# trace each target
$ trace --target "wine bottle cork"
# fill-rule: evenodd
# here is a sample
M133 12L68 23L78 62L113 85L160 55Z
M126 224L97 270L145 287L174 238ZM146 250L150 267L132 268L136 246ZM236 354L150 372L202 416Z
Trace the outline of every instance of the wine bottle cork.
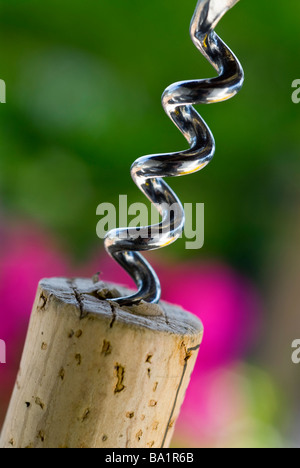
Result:
M131 307L121 307L110 299L129 293L124 288L94 280L53 278L40 281L19 372L0 440L1 448L165 448L169 446L174 429L196 360L203 333L202 324L197 318L179 307L162 302L157 305L145 303Z

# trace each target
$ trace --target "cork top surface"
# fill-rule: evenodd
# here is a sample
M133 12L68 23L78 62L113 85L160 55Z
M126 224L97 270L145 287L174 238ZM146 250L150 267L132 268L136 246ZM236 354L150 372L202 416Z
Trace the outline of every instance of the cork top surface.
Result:
M110 299L128 295L132 292L121 286L91 279L82 279L53 278L49 279L43 279L40 283L40 301L56 300L58 304L70 305L79 317L83 319L88 316L92 315L107 321L110 326L124 325L132 327L151 329L157 332L162 332L185 336L199 335L203 333L203 327L201 321L195 316L188 312L184 311L181 307L172 305L162 301L157 305L143 302L139 305L130 307L120 306Z

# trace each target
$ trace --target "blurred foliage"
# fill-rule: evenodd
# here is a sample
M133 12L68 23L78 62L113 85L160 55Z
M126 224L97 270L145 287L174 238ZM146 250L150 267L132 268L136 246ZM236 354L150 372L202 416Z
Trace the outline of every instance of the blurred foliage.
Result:
M117 203L119 194L128 194L130 202L145 200L130 179L129 166L137 157L147 154L174 151L186 148L186 142L165 115L160 105L160 95L169 84L181 80L214 76L215 72L194 47L189 38L189 24L195 5L195 0L153 0L149 2L134 0L95 1L59 0L0 0L0 77L7 82L7 104L0 109L0 197L3 208L7 213L36 220L58 234L76 255L83 255L100 242L95 235L97 205L102 202ZM244 90L235 98L221 105L206 106L199 109L211 127L217 142L216 158L202 173L170 181L183 202L204 202L206 206L206 244L201 252L185 252L183 239L162 255L218 256L254 275L259 274L260 261L284 210L291 209L294 194L299 191L299 160L298 155L300 110L291 101L291 82L298 77L298 35L300 4L298 0L289 0L289 8L284 8L279 0L268 2L242 0L224 19L218 28L219 33L235 52L244 66L246 77Z

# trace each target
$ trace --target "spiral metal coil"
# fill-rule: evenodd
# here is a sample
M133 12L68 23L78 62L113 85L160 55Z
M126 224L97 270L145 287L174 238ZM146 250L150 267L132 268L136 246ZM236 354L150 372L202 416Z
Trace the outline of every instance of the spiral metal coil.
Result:
M162 178L167 177L176 177L194 173L204 168L213 158L215 151L215 141L209 128L192 105L216 103L230 99L241 89L244 79L243 70L237 58L218 36L214 30L218 22L227 11L240 0L199 0L192 21L190 30L192 41L218 72L218 77L210 79L188 81L176 83L167 88L162 97L162 104L167 114L188 141L190 149L180 152L147 156L137 159L130 170L135 183L158 210L163 220L159 225L140 228L138 235L136 229L128 228L117 229L109 232L105 240L105 249L133 278L139 291L132 296L115 299L120 305L129 305L136 304L144 300L151 303L156 303L160 300L161 292L160 282L155 272L140 252L162 248L173 243L181 236L185 222L184 209L179 199Z

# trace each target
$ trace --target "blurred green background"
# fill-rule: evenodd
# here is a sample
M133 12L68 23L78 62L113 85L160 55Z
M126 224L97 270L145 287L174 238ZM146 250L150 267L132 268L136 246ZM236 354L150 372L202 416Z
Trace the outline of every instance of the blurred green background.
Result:
M24 219L26 223L34 223L53 235L76 262L83 262L102 244L96 236L96 206L104 201L117 204L119 194L128 194L129 203L145 200L131 180L129 170L132 163L138 156L186 149L186 142L163 112L159 98L166 87L176 81L214 76L214 71L191 43L188 32L196 0L153 0L149 2L138 0L59 0L0 0L0 77L7 83L7 103L0 108L0 187L1 215L3 220ZM283 416L275 415L273 423L280 436L280 445L297 445L299 429L296 416L299 412L296 395L299 383L297 368L291 364L291 342L300 336L297 281L300 270L299 246L300 182L299 134L300 107L291 102L292 80L300 78L299 51L300 4L298 0L280 1L242 0L218 25L218 32L242 62L246 77L245 86L237 97L221 105L202 106L199 110L211 128L218 145L214 161L199 174L170 181L183 202L205 203L205 247L200 251L185 251L184 239L158 254L162 258L178 262L188 259L217 259L229 265L256 285L264 303L264 323L260 339L246 360L262 367L269 373L282 396L278 403L283 409Z
M141 155L186 149L186 142L165 115L160 104L160 95L170 83L181 80L213 76L214 72L191 43L188 32L195 1L154 0L150 3L132 0L100 1L50 1L11 0L0 2L1 76L7 83L7 106L2 106L0 118L1 142L1 198L10 212L35 219L62 235L79 255L95 243L95 208L102 201L117 202L119 194L128 194L129 202L143 201L143 197L131 181L129 171L131 163ZM299 110L291 101L291 81L298 77L297 55L299 48L297 37L299 2L290 0L289 8L283 9L280 1L270 3L244 0L223 19L217 30L243 63L246 75L245 87L237 98L217 106L204 106L199 110L213 130L217 144L216 158L203 173L172 181L172 186L185 202L204 202L206 206L206 246L199 255L221 255L255 275L260 273L261 255L268 246L288 199L293 199L290 192L297 187L297 158ZM182 241L173 246L173 254L186 255Z

